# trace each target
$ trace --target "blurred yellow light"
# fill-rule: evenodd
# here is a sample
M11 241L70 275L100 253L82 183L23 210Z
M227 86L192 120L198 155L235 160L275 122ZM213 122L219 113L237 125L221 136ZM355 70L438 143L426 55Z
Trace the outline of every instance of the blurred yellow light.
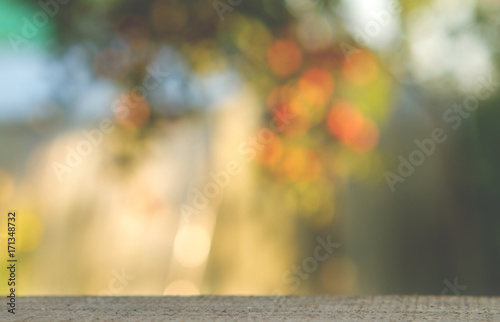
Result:
M316 193L312 191L310 191L304 193L303 201L303 205L306 211L310 214L316 212L319 208L321 204L321 196L322 198L321 192L316 191Z
M164 291L164 295L181 295L185 296L192 295L199 295L200 293L198 289L194 284L189 281L185 280L176 280L170 284L169 285Z
M287 152L284 158L283 163L282 170L284 175L289 179L296 182L303 181L310 181L315 179L319 174L321 169L321 165L318 158L314 152L307 150L303 148L294 148Z
M239 49L240 49L242 53L252 61L261 64L265 64L266 52L273 41L272 35L268 28L259 20L241 16L234 15L234 18L230 18L230 26L228 25Z
M183 265L187 267L195 267L203 263L207 259L210 249L211 239L206 229L200 226L191 225L182 228L176 235L174 245L174 257Z
M43 224L39 217L25 210L16 211L16 222L18 238L16 240L18 250L24 252L29 252L35 250L40 244L42 240L44 228Z

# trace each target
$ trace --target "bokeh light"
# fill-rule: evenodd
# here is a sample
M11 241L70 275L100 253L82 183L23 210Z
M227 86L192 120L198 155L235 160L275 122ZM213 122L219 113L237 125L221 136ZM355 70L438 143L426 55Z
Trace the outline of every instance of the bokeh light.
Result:
M324 69L318 68L310 68L302 75L299 81L298 87L307 102L313 107L323 107L327 102L331 96L333 92L334 88L334 81L330 73Z
M134 130L139 128L143 126L148 122L150 115L150 108L148 103L145 97L141 94L137 92L132 93L123 94L117 102L118 103L114 106L114 110L116 121L125 128Z
M342 67L342 72L345 78L352 84L360 86L368 84L374 80L378 73L378 67L377 63L375 59L371 53L365 50L358 50L350 54L347 59L343 62Z
M286 179L296 182L309 181L316 179L320 173L321 169L321 165L317 156L314 152L305 148L299 147L294 147L286 152L283 159L283 165L282 172Z
M26 22L37 14L38 20L51 7L33 0L0 2L0 89L0 218L12 209L19 213L19 250L23 295L107 294L113 273L124 269L135 277L117 295L267 294L275 288L285 293L372 294L440 294L443 279L467 280L467 294L499 295L500 285L495 274L500 271L497 203L499 174L498 129L499 110L498 71L500 44L497 1L430 0L421 2L290 0L242 1L215 1L227 5L221 14L211 1L153 0L121 0L80 2L62 6L45 24ZM295 288L288 270L314 254L318 236L342 244ZM432 135L441 128L447 140L437 144ZM380 10L392 10L400 2L402 8L386 15ZM412 164L420 154L425 158L419 165ZM0 279L8 272L0 269ZM8 292L5 282L0 291Z
M203 263L207 258L210 249L211 239L207 231L202 226L190 226L183 227L176 235L174 245L174 256L181 264L187 267L194 267Z
M345 144L354 150L361 152L367 152L373 149L376 145L378 141L378 129L374 122L367 118L353 105L346 101L336 101L332 106L329 113L327 121L330 132L343 143Z
M287 39L275 41L269 49L267 55L268 63L271 69L275 75L282 77L290 76L291 75L298 70L302 63L303 56L301 50L295 42Z

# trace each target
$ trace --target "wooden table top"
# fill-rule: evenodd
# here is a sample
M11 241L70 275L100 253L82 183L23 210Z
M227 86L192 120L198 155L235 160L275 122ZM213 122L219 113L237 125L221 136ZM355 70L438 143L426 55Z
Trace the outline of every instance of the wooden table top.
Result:
M415 296L205 296L183 297L172 296L142 297L135 296L125 297L16 297L16 314L8 313L6 305L0 312L0 320L57 321L104 321L137 321L194 320L300 320L308 319L317 320L430 320L500 320L500 297L431 296Z

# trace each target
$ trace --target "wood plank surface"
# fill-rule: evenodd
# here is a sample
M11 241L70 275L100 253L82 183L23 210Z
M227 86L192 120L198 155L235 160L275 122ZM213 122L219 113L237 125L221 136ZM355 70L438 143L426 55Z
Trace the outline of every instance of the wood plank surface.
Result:
M176 297L171 296L155 297L132 297L16 297L16 315L8 313L6 304L0 313L0 320L5 321L147 321L182 320L186 321L197 320L251 320L255 321L282 320L302 320L306 319L319 320L437 320L500 320L500 298L452 296L351 296L347 297L333 296L210 296Z

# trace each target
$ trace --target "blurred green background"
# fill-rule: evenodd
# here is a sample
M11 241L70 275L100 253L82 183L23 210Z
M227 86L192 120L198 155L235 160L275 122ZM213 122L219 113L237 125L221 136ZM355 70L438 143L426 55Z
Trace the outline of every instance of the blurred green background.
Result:
M125 1L61 0L19 1L7 0L0 3L0 241L0 260L7 260L7 211L17 211L18 295L247 294L401 294L500 295L499 140L499 123L500 2L491 0L428 0L424 1L356 0L167 0ZM7 295L7 270L1 269L0 291Z

